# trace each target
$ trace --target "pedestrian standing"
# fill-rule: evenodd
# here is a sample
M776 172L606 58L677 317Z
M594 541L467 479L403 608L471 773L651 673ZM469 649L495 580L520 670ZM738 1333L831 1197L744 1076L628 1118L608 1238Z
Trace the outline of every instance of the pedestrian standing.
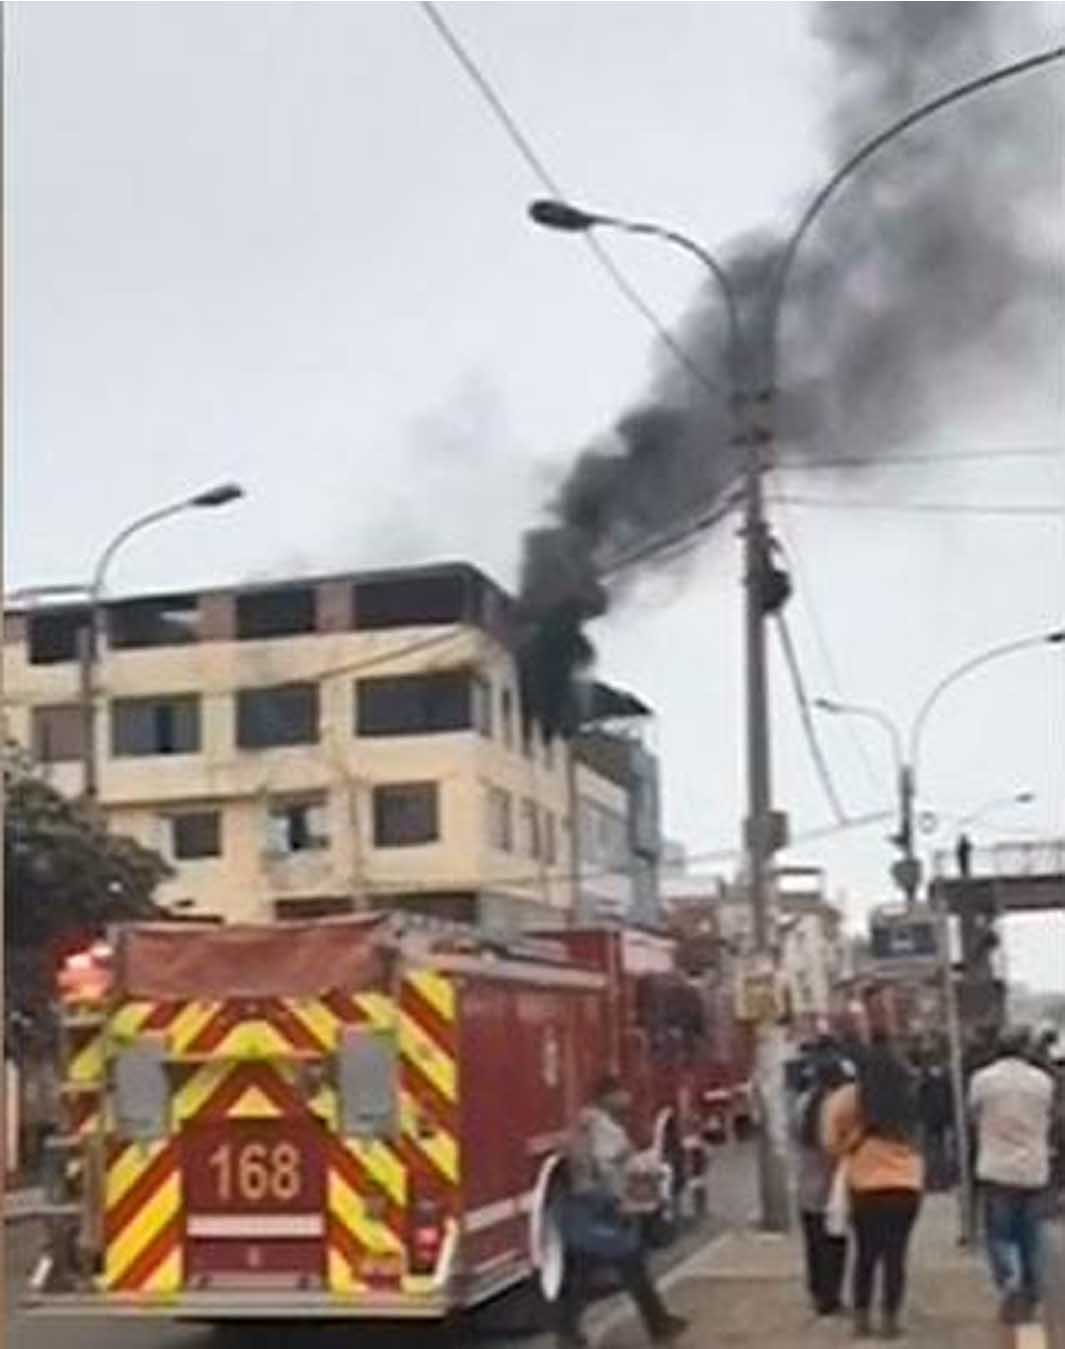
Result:
M1030 1038L1024 1030L1012 1029L1002 1035L996 1060L973 1076L969 1091L969 1103L978 1139L977 1179L982 1191L985 1233L990 1267L1001 1301L1001 1319L1008 1325L1034 1320L1043 1296L1042 1271L1042 1221L1045 1192L1050 1180L1050 1138L1055 1087L1048 1073L1029 1062Z
M954 1181L955 1136L953 1090L946 1064L931 1055L922 1069L919 1091L919 1107L927 1170L927 1187L930 1192L949 1189Z
M900 1316L905 1294L907 1257L910 1238L920 1207L925 1172L918 1140L916 1087L912 1073L885 1038L877 1038L858 1064L858 1083L842 1087L826 1101L824 1131L827 1148L845 1167L856 1247L853 1281L854 1329L859 1338L870 1335L874 1286L878 1271L882 1271L883 1337L896 1339L902 1334Z
M835 1056L824 1055L815 1059L810 1071L810 1082L797 1100L793 1128L797 1162L797 1195L804 1240L807 1287L817 1316L832 1316L842 1309L841 1295L847 1255L847 1238L829 1233L826 1227L826 1213L836 1160L826 1149L823 1136L824 1105L829 1096L847 1082L848 1076L840 1059Z
M580 1329L591 1277L597 1267L610 1266L616 1270L622 1284L635 1303L653 1344L673 1343L687 1327L687 1321L668 1312L651 1278L642 1246L639 1217L629 1201L631 1179L637 1162L635 1150L623 1123L630 1104L628 1095L615 1077L606 1077L599 1083L588 1106L581 1113L571 1135L568 1156L570 1186L564 1206L563 1231L567 1266L558 1306L557 1332L559 1349L575 1349L588 1343Z

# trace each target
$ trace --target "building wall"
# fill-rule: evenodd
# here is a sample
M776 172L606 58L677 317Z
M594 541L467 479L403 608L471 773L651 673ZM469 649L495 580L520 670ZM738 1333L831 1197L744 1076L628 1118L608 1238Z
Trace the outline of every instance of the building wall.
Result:
M574 899L568 840L569 806L565 755L534 733L529 754L523 747L515 665L507 646L480 627L462 626L355 631L323 621L330 611L319 594L319 630L301 635L235 642L221 594L200 598L204 639L194 644L104 651L99 668L98 731L100 800L113 827L165 852L171 811L217 807L222 813L222 856L174 863L179 874L160 891L162 902L238 920L270 917L278 900L313 901L350 897L358 904L441 892L489 893L495 911L535 912L534 904L568 911ZM446 669L469 665L491 684L492 735L466 731L368 738L355 735L354 682L360 673L377 676ZM111 703L113 699L189 693L201 695L200 752L117 758L111 752ZM235 691L306 681L319 686L319 739L311 744L251 750L237 748ZM75 661L30 665L22 622L4 626L5 717L10 735L30 746L33 707L76 702L79 680ZM382 848L373 846L373 786L424 781L439 783L440 839L426 845ZM330 847L278 857L270 849L268 819L271 802L321 794L324 800ZM490 786L510 794L514 816L510 850L490 844L485 793ZM53 785L71 795L81 790L81 764L62 761L48 766ZM523 828L523 801L535 806L540 825L540 848ZM513 742L503 740L503 689L509 689L513 712ZM554 820L554 861L544 856L547 814Z

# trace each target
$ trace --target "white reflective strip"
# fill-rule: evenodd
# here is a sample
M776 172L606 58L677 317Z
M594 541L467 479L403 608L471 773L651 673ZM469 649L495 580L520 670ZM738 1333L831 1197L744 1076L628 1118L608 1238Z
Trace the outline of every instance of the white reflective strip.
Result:
M520 1216L531 1209L532 1201L532 1191L495 1202L470 1211L465 1214L462 1225L464 1231L471 1234L484 1230Z
M307 1238L320 1237L324 1231L324 1221L321 1214L277 1214L249 1215L191 1215L187 1221L187 1235L196 1238Z
M1017 1326L1015 1343L1016 1349L1048 1349L1049 1342L1044 1329L1036 1324Z

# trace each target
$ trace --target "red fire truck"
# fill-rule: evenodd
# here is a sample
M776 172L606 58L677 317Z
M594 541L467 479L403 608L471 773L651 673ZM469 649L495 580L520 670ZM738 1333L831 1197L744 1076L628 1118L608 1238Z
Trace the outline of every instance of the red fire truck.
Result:
M293 1318L441 1318L529 1279L545 1301L556 1298L565 1268L557 1214L567 1181L564 1144L568 1127L598 1076L618 1071L634 1095L633 1129L668 1216L705 1194L706 1155L700 1110L705 1034L694 989L672 971L669 940L638 932L565 931L505 946L468 933L442 932L385 915L256 926L130 925L67 964L63 982L65 1165L47 1211L48 1242L31 1283L28 1308L51 1314L155 1315L212 1322Z

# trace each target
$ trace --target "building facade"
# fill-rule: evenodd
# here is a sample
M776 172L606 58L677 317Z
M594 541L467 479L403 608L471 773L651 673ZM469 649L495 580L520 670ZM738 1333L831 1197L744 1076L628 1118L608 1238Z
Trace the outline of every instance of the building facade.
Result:
M172 910L232 920L316 915L401 904L438 917L507 929L557 920L575 909L579 855L574 833L574 770L565 744L547 741L522 715L511 599L488 578L470 566L455 564L108 602L96 688L98 800L112 828L162 852L176 870L159 897ZM82 789L82 730L76 650L85 608L49 606L4 614L4 699L7 734L29 749L61 791L75 795ZM594 778L582 784L583 796L627 811L611 783Z

